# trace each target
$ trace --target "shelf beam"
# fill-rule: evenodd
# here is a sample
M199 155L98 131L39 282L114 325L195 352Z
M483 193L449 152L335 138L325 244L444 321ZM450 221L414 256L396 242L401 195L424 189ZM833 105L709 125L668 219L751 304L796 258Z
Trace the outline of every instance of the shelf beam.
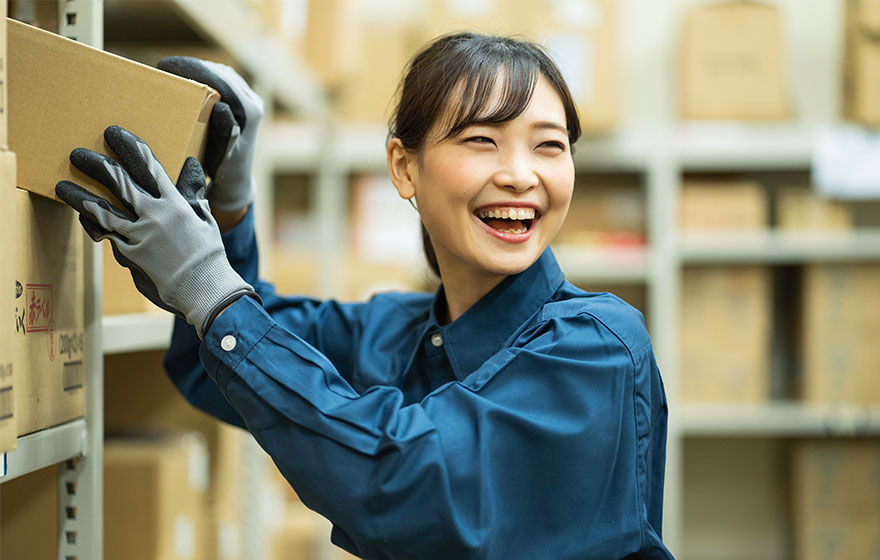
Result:
M880 406L870 406L850 404L842 405L818 405L793 402L781 402L765 404L683 404L671 414L676 414L684 437L831 437L880 436Z
M17 449L3 453L3 468L5 472L0 478L0 482L5 482L46 467L62 463L68 460L83 457L88 451L88 435L85 418L73 421L17 438Z

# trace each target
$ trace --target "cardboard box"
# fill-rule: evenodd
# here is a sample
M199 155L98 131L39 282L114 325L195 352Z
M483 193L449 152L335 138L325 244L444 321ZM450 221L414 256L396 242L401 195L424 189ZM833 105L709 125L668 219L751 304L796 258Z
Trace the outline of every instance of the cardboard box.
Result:
M846 10L845 51L843 95L843 111L846 118L863 125L873 127L880 127L880 0L846 0Z
M58 469L54 465L5 482L0 487L2 493L0 504L0 556L3 560L28 559L50 559L58 557Z
M708 4L696 8L686 16L683 27L681 59L680 108L681 116L686 119L718 119L773 120L787 118L789 114L785 56L783 48L783 33L782 18L779 7L767 3L738 0Z
M846 203L821 197L811 188L788 187L779 190L776 194L776 227L781 230L791 231L814 230L850 230L853 225L853 218L850 206Z
M18 429L17 412L14 407L15 373L20 367L17 358L17 348L14 322L8 320L0 323L0 452L15 448ZM7 239L12 239L18 230L15 199L15 153L0 151L0 201L0 227L4 228ZM15 311L15 290L18 244L8 242L0 245L0 262L4 263L0 270L0 285L6 288L0 290L0 307L8 319Z
M880 443L875 439L821 440L796 442L792 450L792 512L794 540L794 557L805 560L815 560L863 558L876 558L880 548Z
M73 181L97 193L112 199L107 189L73 168L69 162L69 154L74 148L83 147L104 153L108 152L103 140L103 131L110 125L122 126L145 140L175 182L186 156L198 156L203 153L207 123L211 110L219 95L209 87L113 55L12 20L8 20L9 82L9 139L11 148L18 154L18 186L56 200L54 189L57 182L64 179Z
M154 439L107 439L104 450L104 555L108 558L125 558L133 560L206 560L205 525L207 521L203 498L207 480L207 457L204 442L192 433L179 436Z
M614 243L615 240L645 243L646 232L646 200L644 188L639 184L639 180L625 175L609 176L592 176L576 183L568 214L560 232L554 240L554 244L574 244L583 245L601 243Z
M85 411L84 387L86 374L84 327L84 294L83 233L75 211L64 204L36 196L17 188L14 197L18 225L15 240L17 248L14 318L17 361L14 397L14 409L17 416L19 436L82 416Z
M800 392L803 400L814 403L838 403L845 402L871 404L880 404L880 348L876 343L876 333L880 332L880 301L877 297L877 288L880 284L880 263L846 264L810 265L804 267L801 350L802 372Z
M355 0L310 0L308 4L303 53L307 63L329 91L335 91L343 82L347 80L359 66L360 26L358 22L358 12Z
M5 150L8 146L8 101L7 68L8 64L7 55L7 27L6 22L7 6L7 2L3 2L0 8L0 36L0 148Z
M103 276L102 295L103 315L112 315L151 312L164 312L139 292L135 286L129 269L120 265L114 257L109 239L102 242L103 248Z
M762 402L769 397L769 359L772 295L772 282L770 270L760 266L738 266L734 267L688 267L682 272L681 295L681 338L680 342L681 396L687 400L708 401Z
M760 184L752 181L719 180L715 181L693 181L687 180L682 183L679 214L679 228L687 230L760 230L767 227L769 220L769 206L767 194Z

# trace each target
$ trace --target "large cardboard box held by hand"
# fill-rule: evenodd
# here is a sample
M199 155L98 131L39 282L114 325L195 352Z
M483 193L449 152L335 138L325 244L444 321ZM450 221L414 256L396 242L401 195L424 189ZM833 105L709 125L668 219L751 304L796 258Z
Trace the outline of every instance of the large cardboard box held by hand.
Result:
M16 267L14 333L17 356L14 398L14 409L20 436L82 416L85 410L84 299L83 235L74 210L64 204L40 197L17 188L13 199L18 221L17 233L13 240L18 248Z
M14 374L17 367L15 335L15 324L10 320L0 321L0 451L5 451L16 447L17 427L17 419L14 407ZM14 236L16 231L16 206L13 202L15 195L15 156L12 152L0 151L0 201L0 227L8 238ZM18 247L16 243L7 242L0 244L0 282L0 308L7 319L11 319L15 304L13 287L15 283Z
M9 138L11 149L18 154L18 187L57 200L54 190L56 182L64 179L73 181L105 197L106 189L72 167L69 161L69 153L78 146L108 154L103 139L103 130L110 125L122 126L146 141L171 178L175 181L187 156L198 156L203 153L208 118L219 95L207 86L148 67L12 20L8 20Z

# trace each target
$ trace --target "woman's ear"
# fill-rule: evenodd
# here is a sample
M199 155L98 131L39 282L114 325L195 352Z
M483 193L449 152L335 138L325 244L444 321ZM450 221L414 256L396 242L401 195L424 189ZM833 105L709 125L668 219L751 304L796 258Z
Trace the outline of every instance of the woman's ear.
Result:
M415 186L410 170L410 166L414 161L415 155L405 149L399 138L393 138L388 142L387 149L387 162L391 180L398 192L400 197L406 199L411 199L415 194Z

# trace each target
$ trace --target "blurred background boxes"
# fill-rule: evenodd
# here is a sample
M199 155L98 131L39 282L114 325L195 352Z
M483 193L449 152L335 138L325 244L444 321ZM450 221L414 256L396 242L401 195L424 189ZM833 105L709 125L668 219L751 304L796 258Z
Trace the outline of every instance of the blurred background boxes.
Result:
M843 112L847 118L857 123L875 128L880 126L880 0L846 0L845 56L843 83Z
M804 400L814 403L847 403L880 404L880 346L875 342L880 329L880 300L877 296L880 285L880 264L828 264L807 266L804 270L802 342L802 368L801 393Z
M681 398L687 401L763 402L769 397L770 384L769 380L770 336L772 305L772 281L769 269L760 266L698 267L684 268L681 284L680 376Z
M782 15L779 7L767 2L736 0L710 3L694 8L685 19L682 34L680 101L681 118L690 119L779 120L790 116L783 34Z
M757 231L766 230L769 224L770 208L766 192L760 184L754 181L727 179L701 180L687 180L682 183L679 211L679 229L684 230L744 230Z
M794 553L796 558L806 560L820 560L828 558L876 558L880 552L880 459L880 443L876 440L857 440L806 440L795 443L792 452L792 502L794 526Z

